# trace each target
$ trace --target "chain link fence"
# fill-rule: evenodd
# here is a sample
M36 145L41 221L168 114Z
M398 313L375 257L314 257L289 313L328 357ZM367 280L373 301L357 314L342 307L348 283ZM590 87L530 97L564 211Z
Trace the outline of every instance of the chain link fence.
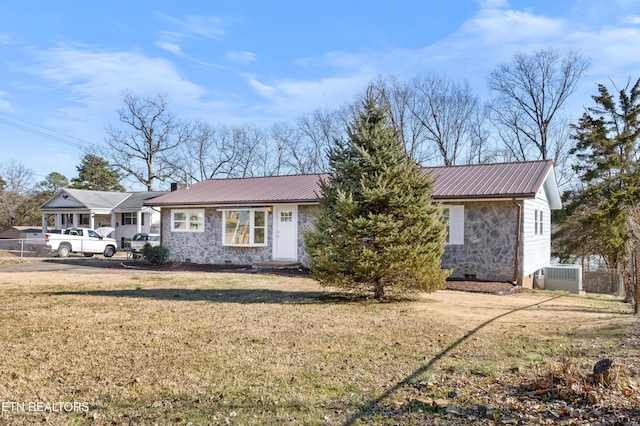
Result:
M27 239L0 239L0 259L13 259L22 258L45 257L48 255L47 250L38 250L32 245L27 243Z
M583 290L588 293L594 293L620 296L624 296L624 284L621 276L616 269L610 269L602 260L592 258L590 259L583 259L582 264L583 273L582 282Z
M21 238L23 239L0 239L0 260L5 260L29 258L39 258L54 257L58 254L51 252L41 244L37 244L27 239ZM132 257L128 247L124 249L118 249L115 258ZM82 250L78 253L72 254L72 256L91 257L92 255L82 254Z
M615 295L620 296L624 294L624 286L621 277L616 270L610 269L605 269L603 270L589 270L583 271L583 290L589 293L595 293Z

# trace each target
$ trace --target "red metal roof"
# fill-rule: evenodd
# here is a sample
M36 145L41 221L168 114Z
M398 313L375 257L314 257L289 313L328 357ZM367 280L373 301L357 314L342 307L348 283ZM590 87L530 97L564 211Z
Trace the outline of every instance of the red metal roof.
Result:
M317 201L320 191L319 183L321 179L328 179L328 174L314 174L247 178L215 179L199 182L185 189L174 191L145 202L145 205L164 206L255 204L295 202L312 202ZM423 170L435 180L434 198L442 200L455 199L534 197L547 179L553 166L552 161L532 161L530 162L483 164L440 167L428 167Z
M319 181L329 175L313 174L315 175L295 175L249 178L211 179L199 182L184 189L177 190L145 202L145 205L161 206L166 205L192 205L266 203L289 202L305 202L316 201L320 192Z
M483 164L442 167L431 167L423 169L435 180L434 191L434 199L475 198L500 198L523 197L534 197L544 183L553 167L553 161L532 161L528 162Z

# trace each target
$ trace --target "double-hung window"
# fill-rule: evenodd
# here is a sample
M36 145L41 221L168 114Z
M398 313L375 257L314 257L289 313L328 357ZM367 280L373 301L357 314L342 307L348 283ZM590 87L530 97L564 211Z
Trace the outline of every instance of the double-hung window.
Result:
M136 225L137 223L137 213L135 212L124 212L126 213L122 213L122 216L121 221L123 225ZM142 221L141 225L144 225L144 221Z
M544 233L544 229L543 225L544 221L543 211L541 210L536 209L534 215L534 234L537 235L543 235Z
M247 247L256 246L266 246L266 233L267 211L261 209L255 210L250 209L246 210L223 210L223 245L230 246L243 246Z
M189 210L172 210L171 215L171 230L178 232L204 232L204 209L191 209Z

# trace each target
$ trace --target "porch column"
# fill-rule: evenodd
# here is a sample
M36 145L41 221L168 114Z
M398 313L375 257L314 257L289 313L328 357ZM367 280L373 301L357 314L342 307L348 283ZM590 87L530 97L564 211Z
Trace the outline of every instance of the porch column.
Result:
M60 213L56 213L54 217L54 229L62 229L62 214Z
M72 218L72 227L78 227L79 225L78 226L79 221L79 217L78 213L73 213Z
M142 214L144 214L140 211L137 211L136 214L136 223L137 228L136 233L141 233L142 231L141 225L142 221Z
M48 230L48 214L44 213L42 213L42 233L46 233Z
M111 216L111 224L110 226L115 229L117 225L116 221L117 217L117 215L116 213L112 213Z
M95 212L91 211L89 213L89 229L94 229Z

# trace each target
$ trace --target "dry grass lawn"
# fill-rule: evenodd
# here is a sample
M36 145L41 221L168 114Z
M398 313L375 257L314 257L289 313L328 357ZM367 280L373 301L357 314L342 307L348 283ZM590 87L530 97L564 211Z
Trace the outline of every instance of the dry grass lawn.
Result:
M589 372L596 361L607 356L634 374L640 348L629 344L624 335L635 320L628 305L608 297L577 297L545 292L498 296L448 291L421 295L412 300L380 303L321 288L311 279L220 273L174 273L140 272L85 275L46 272L10 273L0 271L0 404L0 424L28 424L46 419L54 424L311 424L393 423L395 416L407 416L406 424L455 421L442 407L432 406L430 401L447 398L462 408L480 404L500 406L496 388L506 392L568 358L576 369ZM40 408L25 412L16 403L40 402ZM630 405L639 402L637 390L631 386ZM45 405L63 402L84 404L71 411L71 405Z

